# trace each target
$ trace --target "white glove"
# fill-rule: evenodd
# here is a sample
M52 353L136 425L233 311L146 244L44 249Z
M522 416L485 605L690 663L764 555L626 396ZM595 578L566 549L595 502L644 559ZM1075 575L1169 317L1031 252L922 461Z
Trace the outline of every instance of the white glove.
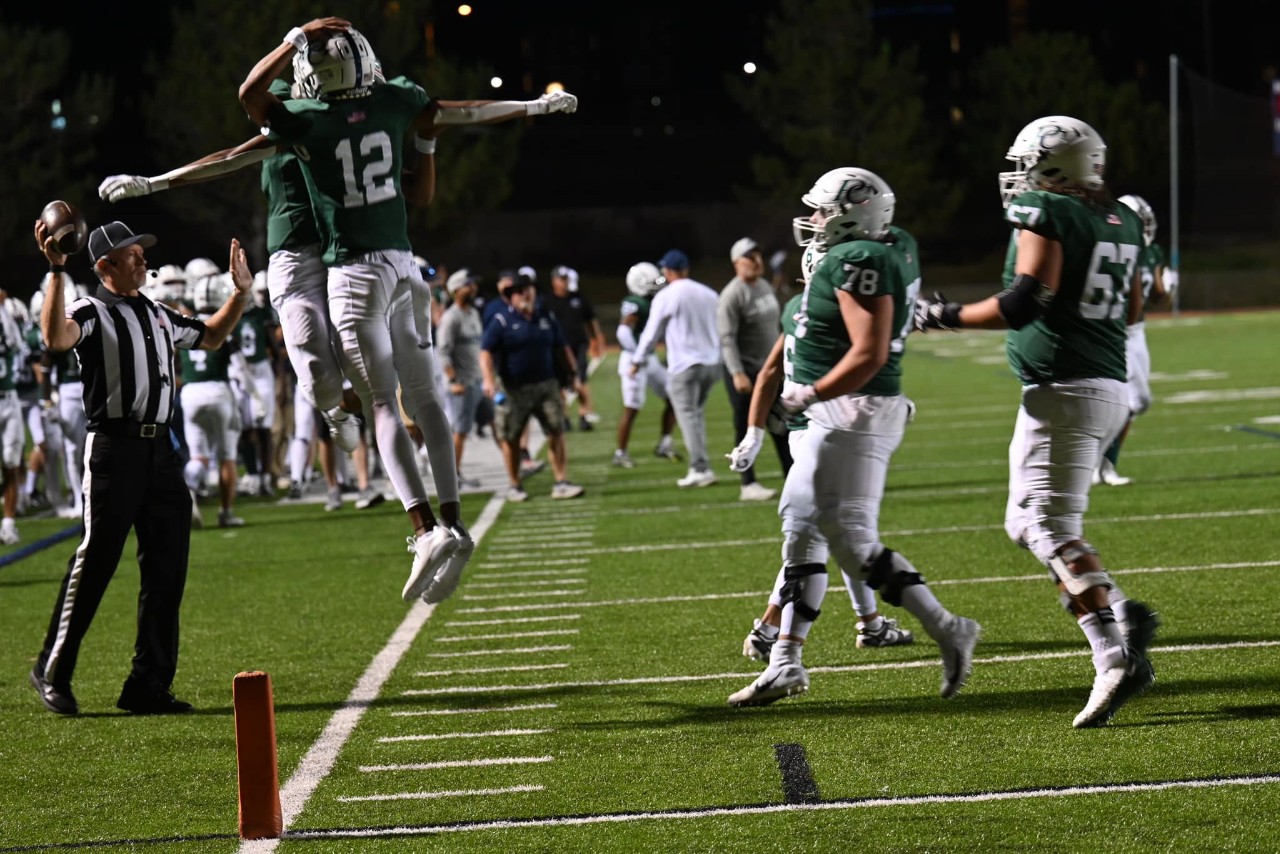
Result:
M153 192L151 181L146 177L134 175L114 175L106 178L99 186L98 191L100 198L113 203L124 199L144 196Z
M750 426L741 442L726 457L730 462L731 470L738 473L744 472L751 468L762 447L765 432L762 428Z
M1179 286L1179 274L1176 269L1166 268L1163 273L1162 280L1165 289L1171 298L1176 292Z
M780 401L783 408L790 415L801 413L817 400L817 393L812 385L791 385L781 394Z
M578 104L577 97L563 90L544 94L536 100L529 103L528 115L539 115L553 113L572 113L576 111Z

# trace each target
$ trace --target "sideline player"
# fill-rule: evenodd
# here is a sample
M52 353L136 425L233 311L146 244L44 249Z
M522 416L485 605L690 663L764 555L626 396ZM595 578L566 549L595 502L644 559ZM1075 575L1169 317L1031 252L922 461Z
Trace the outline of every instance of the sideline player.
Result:
M902 358L920 278L913 238L889 231L896 198L881 177L863 168L842 167L823 174L801 200L815 212L792 220L797 243L806 248L806 282L794 333L793 379L785 384L780 404L790 414L806 413L810 423L784 485L778 511L783 520L783 573L780 632L764 672L752 683L728 698L731 706L762 705L809 689L809 677L802 663L803 644L820 611L829 580L826 565L828 548L842 570L876 589L887 603L906 608L938 644L942 657L941 697L952 698L967 681L981 628L975 621L951 613L938 601L910 560L880 542L878 520L890 459L901 441L914 406L901 392Z
M634 374L631 370L633 356L639 339L648 321L652 298L667 283L655 264L641 261L630 268L626 277L626 286L629 292L620 305L620 319L615 334L622 351L618 364L623 408L617 431L617 445L612 460L612 465L623 468L633 468L635 464L628 452L630 437L637 414L644 404L647 387L664 402L661 418L661 438L654 451L656 456L672 460L680 458L673 444L673 434L676 424L675 413L666 392L667 378L666 368L653 352L644 359L642 370Z
M1017 166L1000 174L1006 221L1014 228L1004 271L1005 291L979 302L962 305L936 295L916 302L916 329L1009 328L1006 347L1012 370L1024 384L1009 454L1010 472L1005 528L1012 541L1030 550L1046 568L1092 649L1095 677L1088 701L1072 722L1076 728L1104 725L1124 702L1151 685L1156 675L1145 654L1158 622L1143 603L1126 599L1082 531L1092 477L1105 441L1119 433L1128 417L1125 351L1126 312L1131 321L1142 304L1141 290L1133 287L1141 243L1141 224L1133 211L1111 199L1103 179L1106 146L1097 131L1080 119L1049 115L1024 126L1005 156Z

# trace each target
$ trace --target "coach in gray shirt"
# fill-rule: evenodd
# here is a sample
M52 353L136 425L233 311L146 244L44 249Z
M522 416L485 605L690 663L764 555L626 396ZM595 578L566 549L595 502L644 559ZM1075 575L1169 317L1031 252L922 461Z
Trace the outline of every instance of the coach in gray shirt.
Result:
M483 329L480 312L472 305L478 290L475 279L465 267L448 277L446 288L453 302L442 316L436 332L438 358L448 383L447 407L453 436L455 455L459 473L460 488L476 488L480 482L461 476L461 460L466 438L475 425L475 416L483 395L479 353Z
M763 275L765 268L761 251L754 240L746 236L733 244L730 255L736 275L718 296L717 323L726 387L734 417L735 443L740 443L746 434L751 397L756 377L780 334L780 308L771 284ZM777 492L758 483L753 467L741 473L740 499L745 500L771 500ZM785 475L792 463L786 437L772 436Z

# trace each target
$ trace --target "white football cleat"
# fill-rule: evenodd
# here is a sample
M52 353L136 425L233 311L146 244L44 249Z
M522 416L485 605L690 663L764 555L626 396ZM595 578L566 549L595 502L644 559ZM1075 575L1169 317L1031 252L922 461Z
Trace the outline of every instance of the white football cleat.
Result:
M914 636L910 630L901 628L897 620L892 618L883 618L881 628L875 632L866 631L866 624L859 620L857 626L857 634L855 644L857 648L882 647L913 644Z
M942 672L940 696L945 699L952 697L963 687L972 670L973 652L981 633L981 626L974 620L954 615L945 637L937 641L942 654Z
M403 601L412 601L422 595L432 583L458 547L458 540L444 527L437 525L420 537L407 537L408 551L414 555L410 574L402 591Z
M767 501L772 499L777 495L776 490L766 487L758 482L754 482L740 487L740 501Z
M714 485L717 481L715 474L709 470L703 471L698 471L690 468L685 477L677 480L677 486L680 488L700 488Z
M1073 728L1085 728L1105 725L1110 716L1114 699L1127 675L1126 662L1097 673L1091 691L1087 704L1075 718L1073 722Z
M779 699L807 692L811 683L805 669L800 663L789 663L778 666L770 665L751 685L729 696L728 701L729 706L738 707L768 705Z
M355 417L337 406L323 413L323 418L335 443L343 452L350 453L355 451L359 444L359 426Z
M742 650L744 656L757 661L768 662L770 658L770 654L779 634L780 628L766 624L758 618L754 622L753 628L744 639Z
M1099 468L1095 475L1094 484L1101 483L1111 486L1123 486L1132 483L1131 479L1123 476L1118 473L1114 465L1110 460L1103 458Z
M457 544L449 557L436 573L422 594L422 600L428 604L437 604L448 598L458 586L463 572L475 549L475 544L469 533L458 527L447 529Z

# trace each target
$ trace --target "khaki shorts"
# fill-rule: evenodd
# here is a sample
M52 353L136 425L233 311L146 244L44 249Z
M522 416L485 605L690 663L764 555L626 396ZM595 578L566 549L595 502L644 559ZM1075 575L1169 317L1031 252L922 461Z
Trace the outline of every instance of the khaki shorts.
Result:
M506 389L506 401L495 406L495 431L499 437L510 443L517 443L531 416L536 418L548 436L563 433L565 418L559 383L554 378L545 381Z

